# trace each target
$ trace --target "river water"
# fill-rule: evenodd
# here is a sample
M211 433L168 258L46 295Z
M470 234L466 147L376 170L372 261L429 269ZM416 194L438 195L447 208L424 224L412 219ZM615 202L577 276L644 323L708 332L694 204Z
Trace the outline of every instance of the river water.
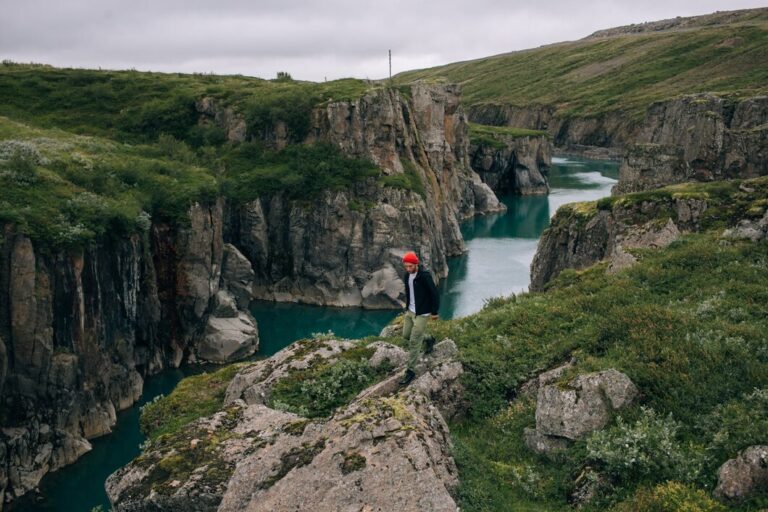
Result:
M479 311L487 298L525 291L530 281L529 270L539 237L558 207L565 203L594 200L608 195L618 176L618 164L611 162L555 157L549 175L551 191L549 196L510 196L501 198L508 208L506 213L473 218L462 225L462 229L468 252L449 261L449 277L440 284L441 298L440 317L446 319L463 316ZM13 512L88 512L100 504L108 511L109 505L103 486L107 476L140 454L139 445L145 440L138 429L139 407L160 394L170 393L183 376L198 372L200 368L169 370L146 380L142 397L137 405L118 414L118 420L112 434L92 441L93 449L75 463L45 477L41 484L39 494L30 494L7 509ZM261 343L259 356L268 357L297 339L331 331L340 337L354 338L377 334L398 312L315 307L292 304L278 304L257 301L253 303L251 309L259 325Z

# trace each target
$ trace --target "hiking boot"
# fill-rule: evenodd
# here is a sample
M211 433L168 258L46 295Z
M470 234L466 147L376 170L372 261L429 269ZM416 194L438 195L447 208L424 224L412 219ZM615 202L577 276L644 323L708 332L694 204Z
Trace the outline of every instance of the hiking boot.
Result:
M436 342L435 338L433 336L429 336L424 339L425 346L424 351L425 354L429 354L432 353Z
M401 386L405 386L409 384L415 377L415 373L412 369L407 369L403 376L397 383Z

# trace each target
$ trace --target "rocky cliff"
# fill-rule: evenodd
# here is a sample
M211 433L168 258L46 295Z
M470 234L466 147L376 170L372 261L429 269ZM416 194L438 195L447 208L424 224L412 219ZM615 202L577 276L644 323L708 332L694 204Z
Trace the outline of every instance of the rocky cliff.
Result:
M505 104L477 104L468 109L470 121L478 123L499 126L512 126L522 128L547 131L558 150L580 153L591 148L620 148L632 141L638 131L638 122L618 113L604 115L597 117L570 117L559 115L554 107L547 105L530 105L521 107Z
M763 236L768 220L761 220L765 215L765 187L768 182L764 176L754 179L716 184L687 183L670 186L653 191L606 198L596 202L568 204L560 208L553 218L550 226L542 235L531 268L531 290L543 290L546 284L566 269L582 269L604 260L607 272L616 272L632 265L637 261L635 251L639 249L652 249L664 247L676 240L682 233L730 227L723 235L758 240Z
M551 165L552 149L552 142L547 136L505 137L501 136L496 139L497 144L488 144L481 142L473 141L470 147L471 163L472 168L489 187L498 194L511 193L522 195L535 195L546 194L550 191L546 176L548 169Z
M746 178L768 174L768 97L755 97L738 100L706 94L701 94L653 104L648 109L634 145L628 146L620 171L619 182L613 193L623 193L644 190L686 181L707 181L737 178Z
M109 433L116 420L116 412L132 405L141 395L144 377L167 367L178 367L185 358L222 362L253 353L259 344L254 321L242 304L225 313L218 305L239 283L227 280L237 273L231 259L234 249L223 244L223 202L207 205L193 204L188 213L188 225L176 227L156 222L145 232L120 240L106 239L99 244L73 251L53 251L16 232L13 226L5 226L0 257L0 388L2 392L0 444L0 494L12 499L35 487L44 474L70 463L90 449L89 439ZM215 322L225 322L231 316L241 322L222 339Z
M457 361L457 346L449 339L435 345L433 353L421 359L416 380L403 389L397 383L403 371L392 373L361 391L327 417L306 417L271 399L278 388L297 378L308 378L321 368L345 366L389 368L405 363L406 351L383 341L368 345L347 340L315 339L295 343L268 359L247 366L230 382L221 411L150 441L141 456L109 477L105 488L116 511L161 510L239 511L306 510L328 511L347 510L456 511L454 496L459 481L446 419L462 410L462 364Z
M231 238L250 260L256 275L255 296L265 299L337 306L360 306L372 308L399 307L403 289L399 276L401 255L408 250L415 250L425 264L439 278L447 275L447 257L463 253L464 247L458 222L472 215L504 209L491 190L470 167L467 119L460 106L458 87L450 85L425 85L416 83L405 92L390 88L375 89L357 100L334 102L313 111L311 127L307 142L331 142L349 156L371 159L387 177L407 176L411 187L388 186L372 179L344 191L328 192L311 201L290 201L281 195L261 198L244 205L231 215Z

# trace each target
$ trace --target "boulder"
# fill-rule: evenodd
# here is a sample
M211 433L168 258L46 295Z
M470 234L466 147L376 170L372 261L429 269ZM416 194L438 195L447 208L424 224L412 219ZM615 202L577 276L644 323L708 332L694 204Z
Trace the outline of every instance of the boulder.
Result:
M715 496L723 500L737 502L747 499L759 493L766 493L768 489L768 446L762 445L750 446L740 453L736 458L728 460L718 469L718 482L714 492Z
M463 365L458 359L458 349L454 341L449 339L445 339L435 345L432 353L423 355L416 366L415 370L417 378L409 385L427 397L440 411L444 418L451 420L463 416L469 405L464 397L465 391L460 379L463 373Z
M402 303L399 298L405 291L404 283L399 274L391 264L387 263L384 267L372 273L370 277L361 290L362 300L363 307L373 309L390 309L393 307L401 307Z
M755 242L762 240L768 235L768 210L760 219L742 219L735 227L724 230L722 237L729 239L746 239Z
M613 369L582 375L572 380L564 387L554 384L541 387L538 392L536 414L536 430L543 435L562 437L573 440L580 439L589 433L604 427L610 419L612 413L631 404L638 395L638 389L626 375Z
M240 311L236 317L224 318L212 316L208 318L203 338L197 346L197 354L199 358L208 361L221 363L233 361L249 355L256 351L259 343L258 332L255 319L248 312Z
M622 235L617 235L614 249L609 259L610 263L606 271L611 274L630 267L638 261L628 250L633 249L657 249L667 247L681 236L681 232L671 218L663 226L653 221L639 226L632 226Z
M379 335L381 337L388 338L398 336L402 336L402 324L390 323L383 328Z
M549 436L541 433L534 428L524 428L524 440L527 447L532 451L536 453L550 455L565 451L571 444L568 439L560 437Z
M376 342L368 346L370 348L375 348L375 351L367 363L373 368L377 368L385 363L389 363L391 366L396 367L404 365L407 361L408 355L406 351L399 347L385 342Z
M214 299L214 308L211 316L222 318L234 318L238 316L239 312L237 303L234 296L228 290L219 290Z

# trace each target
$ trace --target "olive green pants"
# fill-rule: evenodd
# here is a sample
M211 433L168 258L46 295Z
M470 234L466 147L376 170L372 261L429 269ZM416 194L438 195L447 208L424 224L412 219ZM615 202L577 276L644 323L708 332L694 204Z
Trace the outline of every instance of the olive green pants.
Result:
M427 322L430 316L416 316L412 311L407 311L404 318L403 325L403 336L408 345L408 353L407 368L413 370L421 354L423 340L425 336Z

